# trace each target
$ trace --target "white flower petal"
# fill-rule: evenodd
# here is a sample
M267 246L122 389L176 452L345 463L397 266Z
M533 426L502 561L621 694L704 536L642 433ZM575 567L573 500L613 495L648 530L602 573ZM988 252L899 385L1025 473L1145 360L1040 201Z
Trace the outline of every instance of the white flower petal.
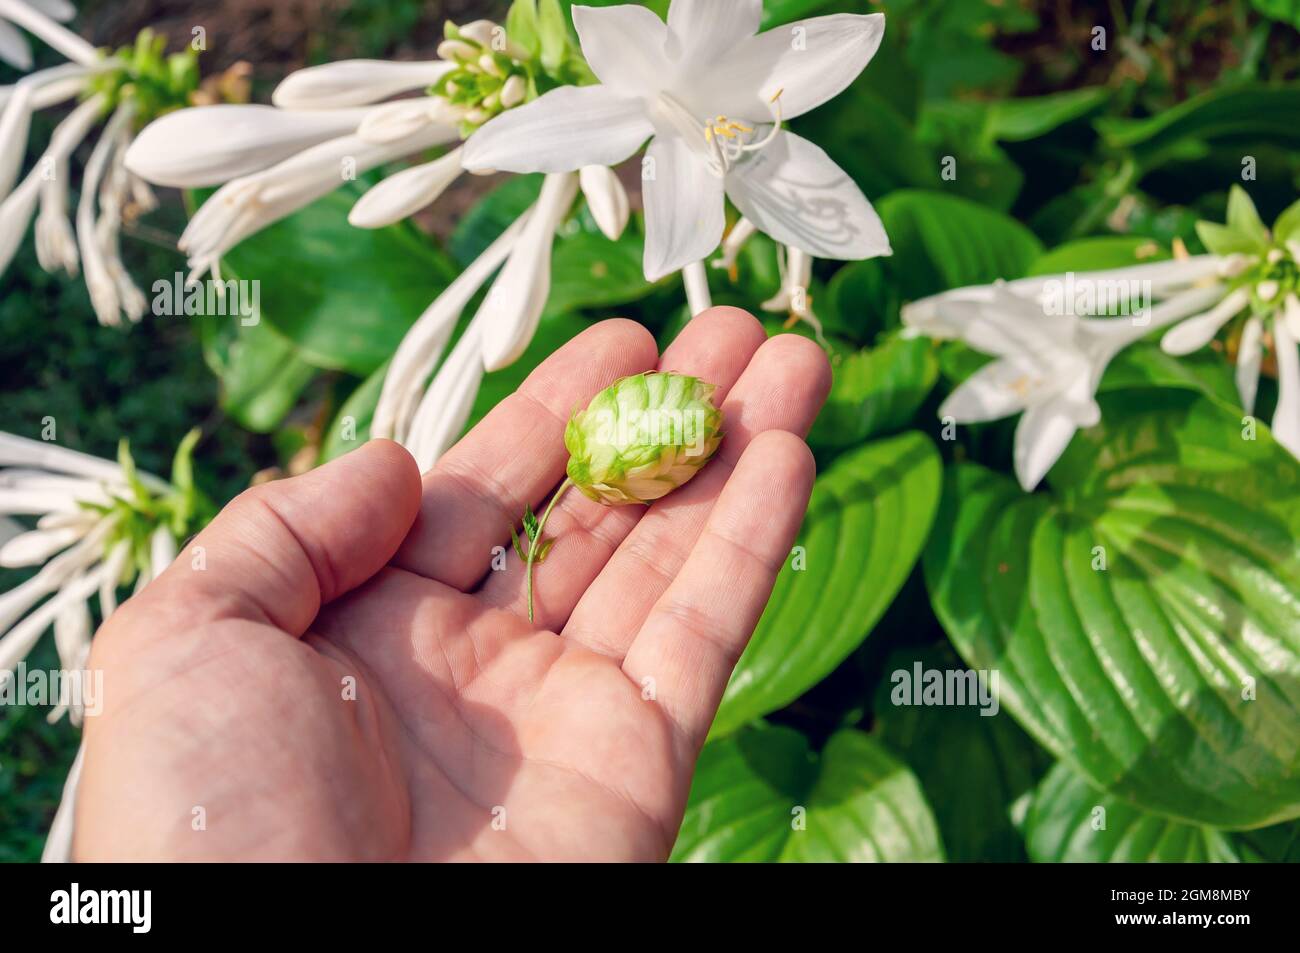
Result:
M1274 437L1296 457L1300 460L1300 354L1297 337L1292 334L1291 321L1300 320L1300 304L1292 296L1287 303L1289 321L1274 321L1274 342L1278 369L1279 397L1271 425Z
M179 247L188 254L192 281L215 265L227 251L252 234L293 213L340 186L348 174L360 174L382 164L442 143L455 133L438 126L426 126L413 138L382 145L364 142L354 134L318 144L262 172L228 182L204 203L182 234Z
M746 243L758 230L756 226L746 218L741 217L732 227L724 238L720 256L712 262L712 267L729 270L735 267L740 253Z
M31 33L62 55L80 65L94 64L100 58L98 52L91 44L53 20L42 10L43 2L25 3L20 0L0 0L0 20L8 20Z
M26 532L7 541L0 548L0 567L15 568L42 564L55 555L74 543L84 535L84 531L73 527L65 527L57 529L38 529Z
M84 759L85 744L83 739L65 782L60 803L53 820L42 852L41 863L69 863L71 859L77 796Z
M840 260L853 260L891 254L890 243L878 216L854 181L828 157L822 148L792 133L780 132L769 145L741 162L726 178L726 190L736 207L762 231L781 243L797 247L816 257Z
M17 466L37 468L86 477L92 480L119 484L124 480L122 468L116 463L51 443L0 432L0 466L8 467ZM152 491L165 493L170 491L170 485L152 474L137 472L139 477Z
M178 551L177 542L171 531L165 526L158 526L151 535L150 544L150 557L149 576L154 579L161 575L176 558Z
M1290 335L1295 339L1300 339L1300 299L1294 294L1290 294L1284 304L1280 317L1275 317L1275 320L1283 320L1287 322Z
M538 200L505 264L490 289L474 321L480 325L479 337L485 370L491 372L508 366L522 354L531 340L545 306L550 286L551 254L555 231L569 211L577 192L577 175L570 173L555 173L547 176Z
M75 17L76 9L72 3L67 0L24 0L27 4L52 19L59 22L67 22Z
M20 82L0 113L0 199L8 196L16 180L26 151L27 137L30 126L33 86L25 82Z
M626 4L606 7L572 6L572 17L586 61L601 82L612 89L636 95L645 95L659 90L672 74L672 68L666 54L668 27L656 14L641 6Z
M1030 405L1035 399L1052 392L1057 382L1045 376L1043 368L1026 359L1001 358L977 370L952 392L938 409L939 418L952 417L957 423L972 423L996 420L1018 413Z
M406 446L416 461L421 472L431 469L441 455L455 443L469 416L484 372L484 364L478 338L479 328L477 318L464 332L439 370L416 412Z
M422 127L431 123L455 125L458 120L454 109L440 108L437 104L442 101L426 97L404 99L374 107L368 113L357 128L355 133L364 141L382 144L402 139L415 134Z
M1259 317L1251 316L1244 325L1239 343L1235 380L1245 414L1253 414L1263 354L1263 324Z
M0 61L5 63L22 72L30 70L33 64L30 47L25 38L18 30L3 20L0 20Z
M436 298L407 332L394 355L386 373L371 423L371 436L394 439L406 445L411 433L411 421L428 378L440 357L464 308L507 257L531 213L531 209L521 216L500 236Z
M51 598L35 609L0 638L0 673L11 671L29 653L40 637L63 610L76 602L83 602L96 590L103 575L102 568L72 578Z
M666 49L670 58L677 62L679 68L689 68L695 64L712 64L719 58L728 54L735 46L752 37L759 31L762 15L762 0L672 0L667 21L669 32Z
M351 225L363 228L379 228L402 220L433 203L462 172L461 153L459 147L434 161L409 168L387 177L369 190L355 203L348 216Z
M741 42L702 76L688 78L698 90L678 89L687 99L709 103L710 111L753 120L766 119L770 114L770 101L779 91L782 116L787 119L801 115L839 94L860 74L879 48L885 29L884 15L837 14L803 20L780 26Z
M1013 454L1015 472L1022 488L1027 492L1032 491L1041 481L1068 446L1078 428L1074 413L1061 398L1044 404L1028 408L1021 417L1016 429Z
M377 60L345 60L302 69L290 74L277 87L272 95L272 104L283 109L317 110L371 104L401 93L430 86L447 73L456 68L456 64L441 60L414 62L400 62Z
M0 635L6 631L34 605L47 595L63 586L70 580L98 560L105 540L116 524L115 520L103 518L79 543L51 560L34 576L8 591L0 594Z
M54 638L61 668L65 671L77 670L81 668L90 647L93 624L88 606L83 600L69 605L56 616L54 623Z
M40 194L40 179L34 175L30 175L0 203L0 274L4 273L26 234L36 207Z
M646 230L643 267L647 280L656 281L690 263L705 259L718 247L725 225L723 181L709 171L704 162L679 136L659 135L651 142L643 169L642 191Z
M133 114L132 102L128 100L117 108L94 147L85 167L76 216L76 230L86 285L99 322L107 327L120 324L123 305L120 284L115 274L113 256L102 240L96 216L96 199L118 143L118 134L127 128Z
M282 110L262 105L222 105L188 108L170 113L149 124L136 138L126 154L126 165L131 171L154 184L184 188L208 186L224 182L267 168L314 145L352 133L367 113L364 109L300 112Z
M118 604L116 591L120 583L131 553L130 542L124 539L113 545L100 570L99 577L98 595L102 619L106 620L116 611Z
M1167 353L1178 356L1189 354L1207 345L1224 325L1249 303L1249 292L1242 287L1228 295L1214 307L1205 313L1186 319L1166 332L1161 341L1161 347Z
M517 172L572 172L586 165L616 165L631 155L654 131L642 102L602 86L563 86L544 95L533 102L507 111L485 124L466 141L463 164L469 170L497 170Z
M612 240L617 240L625 229L630 215L630 204L627 194L615 172L606 166L588 165L579 170L579 183L591 214L602 233Z

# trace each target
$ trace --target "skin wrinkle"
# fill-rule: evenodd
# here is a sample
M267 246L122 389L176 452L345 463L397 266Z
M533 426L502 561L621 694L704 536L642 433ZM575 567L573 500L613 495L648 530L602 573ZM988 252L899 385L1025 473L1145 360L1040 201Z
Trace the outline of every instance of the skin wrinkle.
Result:
M727 535L717 530L706 529L703 538L714 539L726 544L760 566L773 575L779 572L784 565L785 559L773 560L769 558L764 558L756 549L739 539Z
M730 645L715 633L706 614L703 610L682 601L674 595L660 601L651 612L651 620L656 615L662 614L679 623L690 636L711 647L733 667L738 661L743 650Z
M340 669L343 675L351 675L377 696L382 694L379 680L360 656L317 632L308 632L302 641L324 657L341 666L344 658L348 667ZM414 806L408 789L399 786L399 795L405 807L403 814L406 821L404 829L407 842L414 827ZM408 773L403 766L395 765L389 751L378 745L378 753L388 774L394 777ZM368 698L367 706L377 734L381 733L382 720L375 702ZM396 714L397 708L385 696L386 703ZM354 719L360 729L360 719Z
M292 539L295 547L304 557L309 565L311 578L316 582L317 592L314 600L318 612L321 605L342 593L341 576L334 564L327 547L309 546L304 535L295 530L291 522L278 509L269 494L250 494L249 501L261 509L275 521Z

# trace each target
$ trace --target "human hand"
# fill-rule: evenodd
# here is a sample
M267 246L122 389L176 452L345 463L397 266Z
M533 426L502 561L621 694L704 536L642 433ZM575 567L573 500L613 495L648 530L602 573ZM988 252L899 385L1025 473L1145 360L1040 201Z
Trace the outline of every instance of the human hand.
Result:
M681 820L696 760L733 667L753 631L800 525L814 476L813 459L802 439L825 397L831 375L822 350L796 335L767 338L757 320L736 309L716 308L692 320L660 359L648 331L627 320L598 323L553 355L422 478L403 448L377 440L309 474L251 489L231 503L164 574L119 610L96 637L90 667L104 670L104 712L88 721L74 854L79 859L517 860L521 859L662 860L669 854ZM694 480L650 507L603 507L576 493L567 493L547 524L555 544L536 579L537 625L527 623L523 566L509 546L509 530L524 508L546 500L564 475L563 427L567 414L613 380L657 366L715 382L727 434L717 455ZM205 569L195 569L195 547L202 547ZM506 568L491 572L495 546Z

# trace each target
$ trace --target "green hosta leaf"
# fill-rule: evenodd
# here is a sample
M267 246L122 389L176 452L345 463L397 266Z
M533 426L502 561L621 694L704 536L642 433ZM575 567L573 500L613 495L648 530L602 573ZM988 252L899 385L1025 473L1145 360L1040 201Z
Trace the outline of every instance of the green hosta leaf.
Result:
M886 97L870 66L860 78L833 102L796 119L791 126L795 132L821 145L832 159L846 171L868 196L879 196L903 188L939 188L939 157L919 139L913 125ZM858 121L858 116L872 116L871 123Z
M1005 710L985 715L976 704L939 706L894 705L895 672L903 672L916 687L914 676L918 662L923 670L961 670L962 662L950 649L895 651L884 668L888 674L876 696L874 734L916 773L934 811L949 860L960 862L1025 860L1024 846L1010 819L1011 804L1033 787L1051 760L1016 724Z
M629 231L617 241L611 241L601 233L581 230L557 239L554 246L550 288L546 308L548 314L566 314L584 308L597 308L630 303L648 294L655 287L645 280L642 265L642 245L639 237Z
M763 4L763 14L760 30L767 30L777 26L817 15L833 5L839 6L832 0L766 0Z
M1237 862L1242 859L1229 834L1206 826L1182 823L1142 811L1112 795L1101 792L1065 764L1059 763L1050 771L1036 791L1019 807L1023 815L1019 822L1030 859L1036 862L1153 862L1176 863Z
M1003 703L1038 740L1094 783L1152 812L1215 827L1255 827L1300 815L1300 634L1300 465L1261 428L1256 440L1243 439L1239 417L1188 391L1161 390L1102 395L1103 425L1082 432L1050 475L1052 493L1024 496L1010 479L972 464L953 467L924 567L936 613L968 665L1000 671Z
M1160 349L1157 337L1124 349L1111 363L1100 385L1100 391L1105 392L1122 389L1177 388L1198 391L1228 410L1237 410L1240 406L1231 366L1219 354L1207 348L1182 358L1169 355Z
M1112 95L1107 88L1089 87L1035 97L1028 97L998 101L989 105L988 134L992 140L1019 142L1040 137L1067 123L1086 115L1106 101Z
M221 382L220 406L240 425L255 432L266 433L277 428L295 404L302 392L317 374L317 369L301 358L293 344L264 319L253 325L244 326L238 316L203 316L200 320L200 333L206 362Z
M816 448L836 449L855 445L870 437L906 426L933 387L938 371L933 344L925 339L908 339L892 336L877 347L837 356L833 363L833 384L830 394L809 435L809 443Z
M1046 275L1116 269L1169 259L1167 251L1151 239L1140 236L1102 236L1077 239L1058 246L1042 254L1027 270L1028 275Z
M1187 148L1209 141L1259 141L1292 147L1300 141L1300 127L1291 118L1300 113L1300 84L1277 86L1227 86L1213 89L1146 119L1106 118L1095 122L1099 131L1111 148L1131 151L1145 167L1150 168L1186 152Z
M508 227L536 201L540 192L543 176L539 174L512 176L479 200L459 221L448 242L448 251L461 268L467 267Z
M1231 834L1234 844L1244 860L1249 862L1294 863L1300 862L1300 822L1291 822L1255 830Z
M716 737L733 731L748 721L788 704L834 669L867 636L909 574L928 532L938 499L941 467L937 452L924 434L910 432L867 444L838 458L817 480L797 544L799 548L778 576L769 604L728 685L712 731Z
M1042 252L1041 244L1029 230L1010 217L964 199L931 192L897 191L879 203L878 209L892 244L894 255L882 263L897 277L904 299L914 299L951 288L1021 277Z
M1300 858L1300 823L1293 822L1245 832L1229 832L1201 825L1189 824L1147 813L1111 795L1098 790L1064 763L1057 763L1035 790L1017 805L1017 823L1023 833L1031 861L1042 862L1294 862Z
M791 729L760 724L706 745L699 759L687 809L672 857L675 861L825 862L860 861L942 861L942 848L932 815L915 777L867 734L845 729L832 736L819 756L814 754L801 734Z
M453 265L412 227L403 225L371 230L356 228L347 223L348 212L363 188L352 182L242 242L225 257L239 277L261 281L262 314L275 330L292 342L303 359L317 366L366 376L391 356L408 328L441 291L453 273Z
M1042 245L1029 230L1009 216L958 197L931 192L903 190L889 194L876 207L892 243L893 254L889 257L849 263L838 271L828 287L832 304L845 324L858 330L859 340L868 340L880 330L898 326L900 304L953 288L1021 277L1042 254Z
M359 446L370 438L370 427L388 366L386 362L356 387L339 409L322 439L320 463L327 462Z

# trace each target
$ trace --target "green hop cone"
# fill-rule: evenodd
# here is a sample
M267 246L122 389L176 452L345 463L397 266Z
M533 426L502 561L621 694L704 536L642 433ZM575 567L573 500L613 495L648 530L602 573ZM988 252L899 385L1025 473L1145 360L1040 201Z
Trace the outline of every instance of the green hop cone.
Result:
M591 499L607 505L646 504L661 497L689 481L713 455L720 442L721 413L711 401L715 386L691 376L653 372L624 377L596 395L586 409L573 414L565 428L565 445L571 456L566 471L574 486Z
M574 413L566 427L564 441L570 456L565 479L539 518L526 509L523 524L527 548L512 527L516 550L525 563L529 620L534 620L532 566L544 559L554 541L542 536L548 517L563 494L573 485L589 498L606 505L648 504L689 481L711 459L721 440L721 411L711 402L715 386L692 376L653 372L622 378L595 396L586 409Z

